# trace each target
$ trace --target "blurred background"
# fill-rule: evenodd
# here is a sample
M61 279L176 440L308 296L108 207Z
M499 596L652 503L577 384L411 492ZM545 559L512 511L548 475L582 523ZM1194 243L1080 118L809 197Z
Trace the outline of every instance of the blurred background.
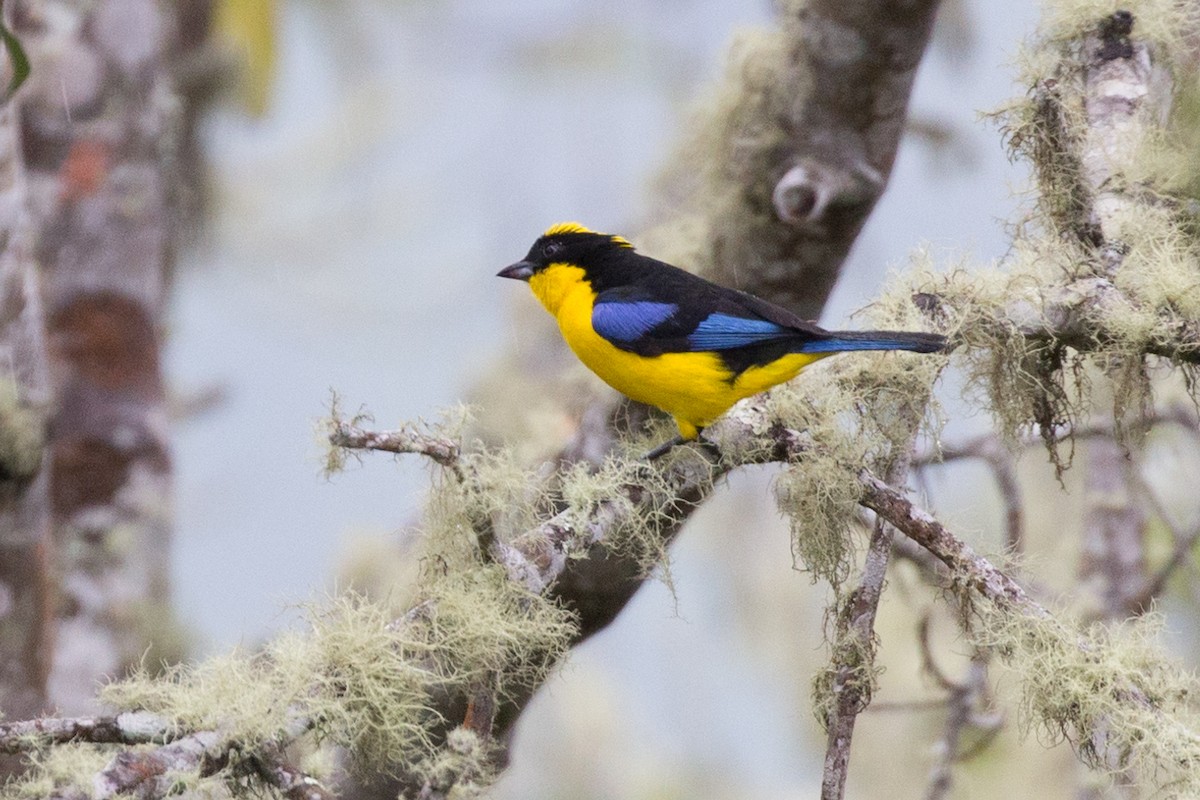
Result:
M486 0L281 0L243 5L267 16L261 27L226 17L228 33L248 45L250 82L220 98L201 121L210 207L204 229L182 254L173 289L166 367L170 386L190 413L178 420L173 438L176 490L175 603L201 654L255 643L296 618L290 608L334 589L340 563L400 541L419 516L429 472L419 460L372 457L327 481L321 475L323 448L314 430L336 390L348 412L363 406L383 429L456 405L542 311L523 288L492 277L551 223L568 220L633 237L653 208L652 183L724 65L724 54L740 29L772 24L767 0L545 0L502 4ZM675 593L650 581L616 623L577 650L520 721L511 769L494 792L498 798L808 797L819 780L823 738L810 713L810 677L822 662L823 590L792 569L788 530L775 511L768 470L737 474L688 526L672 550ZM954 0L945 5L915 88L911 124L888 190L856 245L823 322L842 326L916 247L927 246L944 262L962 253L981 263L1001 257L1025 174L1007 159L997 129L978 117L1015 93L1010 63L1036 19L1033 3ZM890 685L907 686L895 696L920 695L919 656L911 624L888 629L889 606L910 600L901 569L880 612L886 666L879 707L862 722L861 747L885 754L903 744L906 763L855 757L857 786L909 774L920 787L930 763L910 756L936 739L939 718L886 710ZM957 498L948 478L940 487L950 518L974 505L968 531L1000 545L990 489ZM1076 784L1063 754L1031 757L1026 767L1046 786ZM988 420L954 420L947 435L971 431ZM966 784L988 785L986 764Z

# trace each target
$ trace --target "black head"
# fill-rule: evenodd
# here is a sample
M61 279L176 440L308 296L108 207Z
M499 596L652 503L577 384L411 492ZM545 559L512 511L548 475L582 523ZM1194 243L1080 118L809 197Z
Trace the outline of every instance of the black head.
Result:
M527 281L534 275L553 264L570 264L587 270L596 269L612 259L615 254L632 251L632 245L622 237L595 232L577 223L572 222L557 224L548 229L533 245L524 259L507 267L499 272L497 276Z

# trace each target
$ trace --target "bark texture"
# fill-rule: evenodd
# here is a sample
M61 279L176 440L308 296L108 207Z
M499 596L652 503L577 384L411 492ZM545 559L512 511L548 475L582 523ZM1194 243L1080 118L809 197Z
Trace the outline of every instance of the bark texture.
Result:
M20 109L11 100L0 107L0 364L5 365L0 385L0 714L10 718L30 717L46 710L46 688L51 640L50 510L47 474L43 468L45 415L49 402L44 325L37 274L31 248L32 231L27 206L25 167L20 147ZM5 22L11 25L11 12L5 8ZM0 760L0 775L8 766Z
M1122 267L1124 249L1116 221L1131 204L1154 202L1129 191L1124 167L1152 129L1165 123L1171 97L1169 76L1160 68L1155 69L1146 42L1131 39L1135 20L1129 12L1122 11L1111 15L1095 34L1085 39L1082 75L1084 108L1088 124L1080 149L1082 195L1092 200L1079 209L1094 237L1089 243L1097 251L1098 277L1112 279ZM1131 489L1131 466L1124 446L1113 438L1099 438L1087 443L1085 481L1087 508L1085 512L1081 580L1098 594L1099 617L1117 621L1142 610L1134 605L1145 580L1144 539L1147 517Z
M15 30L29 51L33 71L22 99L21 147L28 173L29 206L36 237L33 254L42 270L51 387L54 398L49 439L51 500L61 579L57 616L58 635L49 673L49 694L56 706L73 714L92 710L95 682L141 657L147 645L146 632L166 616L170 470L165 406L159 356L171 253L173 156L179 128L179 107L166 59L175 37L171 6L150 0L112 0L100 4L78 0L28 0L17 7Z
M843 262L867 218L886 187L904 129L913 81L931 34L939 3L935 0L816 0L791 4L781 20L788 58L780 74L792 78L794 85L776 110L780 119L758 122L781 125L781 136L760 138L760 151L740 159L747 165L741 202L749 213L729 215L727 223L712 227L709 244L713 254L712 279L741 288L780 303L806 318L818 317L835 284Z

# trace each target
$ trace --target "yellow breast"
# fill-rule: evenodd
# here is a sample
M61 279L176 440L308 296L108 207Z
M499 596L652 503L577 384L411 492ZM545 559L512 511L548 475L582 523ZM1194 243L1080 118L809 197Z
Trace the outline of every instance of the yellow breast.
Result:
M674 417L684 438L695 438L698 429L709 425L735 402L793 377L804 367L822 356L791 353L767 365L748 369L735 377L717 354L712 352L670 353L648 357L619 349L594 332L591 320L595 295L581 268L564 264L554 264L532 276L529 282L534 294L557 320L564 339L582 362L613 388L634 400L658 407Z

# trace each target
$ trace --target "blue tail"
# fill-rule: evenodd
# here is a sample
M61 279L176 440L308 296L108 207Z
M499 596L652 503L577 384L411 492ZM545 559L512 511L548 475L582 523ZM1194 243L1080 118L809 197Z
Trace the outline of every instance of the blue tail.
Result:
M839 331L828 332L827 336L802 343L796 350L802 353L832 353L848 351L873 350L903 350L924 353L940 352L946 348L946 338L938 334L917 332L881 331Z

